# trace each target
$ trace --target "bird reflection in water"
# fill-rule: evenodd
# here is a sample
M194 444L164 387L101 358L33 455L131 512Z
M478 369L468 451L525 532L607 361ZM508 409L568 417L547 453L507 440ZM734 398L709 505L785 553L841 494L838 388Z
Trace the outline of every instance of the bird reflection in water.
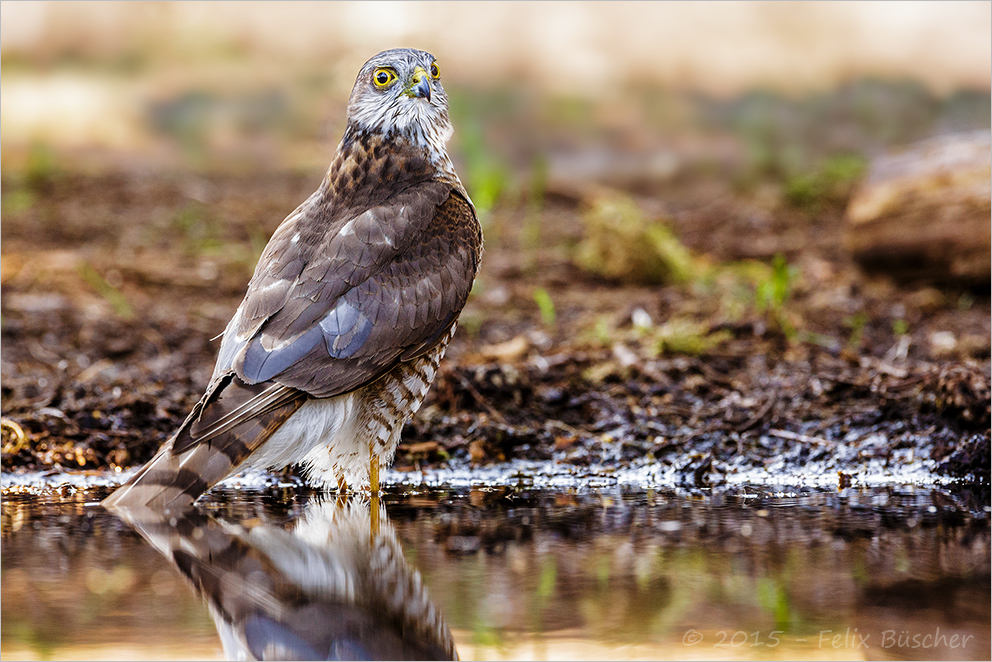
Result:
M164 512L144 506L119 505L112 510L177 567L209 605L228 659L293 659L297 660L380 659L457 659L453 638L439 610L431 601L418 572L407 564L393 529L378 499L341 498L329 501L312 501L291 529L254 519L237 522L222 519L194 506L182 513Z

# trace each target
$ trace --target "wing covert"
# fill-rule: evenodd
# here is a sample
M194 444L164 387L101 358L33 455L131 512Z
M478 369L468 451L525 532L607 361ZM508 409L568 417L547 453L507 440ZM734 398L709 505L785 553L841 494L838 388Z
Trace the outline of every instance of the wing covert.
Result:
M306 214L284 231L276 230L284 246L283 252L266 250L238 313L242 319L229 325L220 356L229 360L227 367L250 384L269 380L306 391L314 397L326 397L353 390L381 376L399 360L409 360L430 349L452 325L466 302L481 256L481 231L472 208L463 195L445 183L431 182L394 195L390 204L374 208L340 223L317 242L310 239ZM292 268L287 272L285 264L301 264L291 282ZM281 297L281 305L270 313L273 297ZM294 245L284 245L291 236L299 236ZM261 311L269 314L258 320Z

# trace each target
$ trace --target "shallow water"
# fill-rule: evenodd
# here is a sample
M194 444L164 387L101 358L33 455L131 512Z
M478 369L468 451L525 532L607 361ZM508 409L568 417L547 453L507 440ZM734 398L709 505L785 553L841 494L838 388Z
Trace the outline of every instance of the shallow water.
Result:
M216 659L246 651L283 653L298 658L335 654L343 658L459 655L463 659L990 659L990 543L988 491L944 486L895 486L843 489L735 486L721 489L645 489L620 486L542 488L541 479L460 487L391 486L377 508L361 498L336 500L273 481L216 488L190 513L176 517L146 512L130 513L131 525L97 505L109 487L18 487L5 475L2 509L2 633L0 655L5 659Z

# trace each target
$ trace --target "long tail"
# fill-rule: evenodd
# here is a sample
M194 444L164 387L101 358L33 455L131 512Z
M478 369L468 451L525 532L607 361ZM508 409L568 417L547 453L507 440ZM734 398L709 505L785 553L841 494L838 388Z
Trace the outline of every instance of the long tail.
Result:
M307 400L307 394L296 389L271 383L249 385L229 373L213 383L177 432L147 464L103 502L104 507L148 507L183 511L205 491L231 474L281 426Z

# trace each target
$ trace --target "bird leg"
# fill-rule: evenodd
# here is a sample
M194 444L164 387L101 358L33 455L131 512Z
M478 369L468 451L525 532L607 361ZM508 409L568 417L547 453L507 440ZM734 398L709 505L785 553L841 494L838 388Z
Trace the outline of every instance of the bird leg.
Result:
M377 493L372 493L370 501L370 531L371 535L370 539L374 544L374 541L379 534L380 529L379 518L380 501Z
M370 467L369 471L370 489L372 495L376 497L379 493L379 457L375 450L375 443L374 441L370 443Z
M343 508L344 504L347 503L348 497L348 487L347 482L343 473L339 473L337 479L337 504L338 508Z
M371 534L373 539L378 535L379 531L379 458L375 450L375 443L373 440L370 444L370 466L369 473L371 502L370 503L370 514L371 518L370 522Z

